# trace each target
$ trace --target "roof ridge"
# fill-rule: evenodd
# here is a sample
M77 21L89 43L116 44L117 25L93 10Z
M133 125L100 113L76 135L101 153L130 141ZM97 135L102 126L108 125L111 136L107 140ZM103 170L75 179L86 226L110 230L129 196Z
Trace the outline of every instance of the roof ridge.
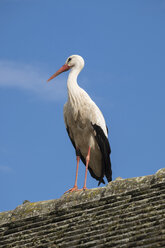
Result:
M72 208L76 208L83 207L83 205L89 205L95 201L97 206L97 201L107 199L107 197L114 198L121 195L125 195L130 192L136 191L137 193L139 190L146 189L152 187L156 187L161 184L165 182L165 168L164 168L157 171L154 175L150 175L144 176L125 179L119 178L111 182L104 187L89 189L85 191L79 192L75 192L67 194L62 195L61 198L57 199L42 201L32 203L28 201L24 201L22 205L17 206L14 210L3 212L0 213L0 223L2 224L22 219L31 218L35 218L35 216L46 214L55 211L59 211L59 213L63 214L63 211L67 211L67 209Z

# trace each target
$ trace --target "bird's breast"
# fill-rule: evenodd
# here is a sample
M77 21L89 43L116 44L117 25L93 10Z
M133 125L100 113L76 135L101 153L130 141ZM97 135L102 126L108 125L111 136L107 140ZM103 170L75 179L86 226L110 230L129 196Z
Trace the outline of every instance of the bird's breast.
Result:
M87 119L82 118L81 114L79 112L77 115L77 119L75 120L71 117L69 122L69 126L71 130L73 138L77 147L81 148L81 150L84 146L86 150L87 148L88 150L89 144L91 148L94 147L95 143L94 145L94 133L93 129L89 120Z

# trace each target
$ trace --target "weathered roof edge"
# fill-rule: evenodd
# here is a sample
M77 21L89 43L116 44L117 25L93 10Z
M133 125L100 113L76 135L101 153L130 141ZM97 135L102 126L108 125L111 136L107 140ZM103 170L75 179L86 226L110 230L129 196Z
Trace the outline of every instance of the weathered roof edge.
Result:
M56 199L36 202L32 203L28 201L17 207L13 210L5 212L0 212L0 224L2 224L28 218L48 213L54 211L63 211L64 209L79 205L86 204L87 202L96 201L108 196L113 198L113 195L120 195L125 194L132 191L145 189L158 184L165 183L165 168L159 170L153 175L124 179L118 178L114 181L110 182L107 186L99 188L90 189L85 191L79 192L75 192L68 194L64 194L60 199Z

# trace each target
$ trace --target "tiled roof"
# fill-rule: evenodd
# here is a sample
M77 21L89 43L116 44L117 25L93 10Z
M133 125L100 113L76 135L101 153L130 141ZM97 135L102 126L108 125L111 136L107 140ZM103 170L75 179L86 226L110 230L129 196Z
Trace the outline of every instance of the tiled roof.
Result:
M165 169L161 169L155 175L126 179L119 179L109 183L106 187L88 190L84 192L76 192L64 195L60 199L31 203L27 201L12 211L0 213L0 248L7 248L14 247L18 248L33 247L41 248L62 247L74 248L91 247L105 247L122 248L126 247L133 248L139 247L148 248L165 247Z

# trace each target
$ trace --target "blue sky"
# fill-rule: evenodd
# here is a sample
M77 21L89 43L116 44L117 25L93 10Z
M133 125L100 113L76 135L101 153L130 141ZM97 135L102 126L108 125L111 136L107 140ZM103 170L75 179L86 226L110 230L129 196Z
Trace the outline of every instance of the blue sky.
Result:
M75 152L65 130L63 118L63 106L67 99L67 89L66 85L68 72L64 73L48 84L45 81L58 69L62 66L69 55L78 54L84 58L85 66L78 79L80 86L84 88L101 109L106 120L109 130L109 136L112 152L111 156L113 173L113 180L117 177L127 178L147 175L155 173L159 169L165 167L165 34L164 30L165 22L165 2L160 0L155 1L149 0L119 0L107 1L89 0L80 1L72 0L68 1L40 0L0 0L0 120L1 125L0 132L0 211L6 211L14 208L25 200L38 201L58 198L68 189L73 186L76 166ZM83 187L85 168L81 162L78 180L78 186ZM97 181L88 174L87 183L88 188L97 187Z

